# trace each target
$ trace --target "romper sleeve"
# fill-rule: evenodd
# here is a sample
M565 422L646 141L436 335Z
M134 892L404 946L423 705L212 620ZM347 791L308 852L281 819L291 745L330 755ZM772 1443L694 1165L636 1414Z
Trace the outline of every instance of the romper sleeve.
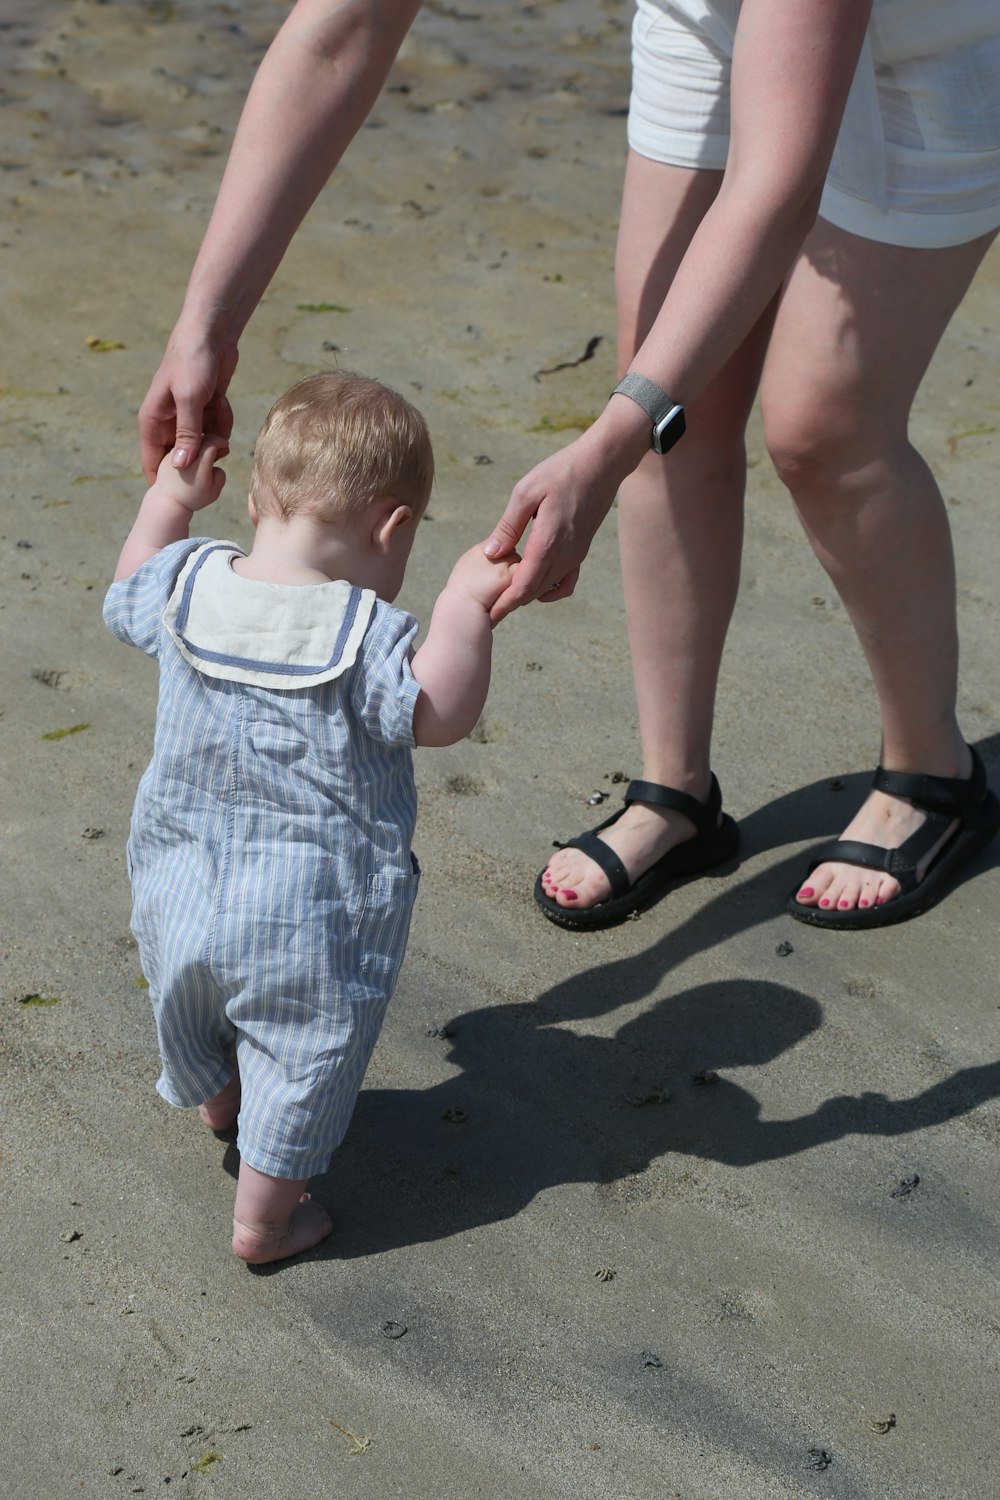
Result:
M419 628L417 619L378 600L351 676L350 695L353 709L369 734L375 739L389 746L414 748L413 714L420 687L413 675L410 666L414 640Z
M163 614L179 574L187 558L193 550L206 544L206 538L193 538L172 543L150 558L128 577L114 582L107 593L103 608L103 618L111 633L124 643L136 646L154 658L159 656Z

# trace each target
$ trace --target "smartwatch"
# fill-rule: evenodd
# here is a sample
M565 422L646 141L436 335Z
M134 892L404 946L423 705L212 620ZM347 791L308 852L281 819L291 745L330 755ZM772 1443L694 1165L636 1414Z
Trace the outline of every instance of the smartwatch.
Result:
M677 403L652 381L637 373L628 373L619 383L611 394L623 394L638 404L648 415L652 424L651 446L654 452L665 455L685 432L686 428L683 406Z

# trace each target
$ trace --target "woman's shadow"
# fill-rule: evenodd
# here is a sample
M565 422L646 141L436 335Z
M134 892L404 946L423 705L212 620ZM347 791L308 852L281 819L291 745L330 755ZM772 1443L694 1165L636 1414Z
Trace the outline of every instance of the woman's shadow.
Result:
M547 1188L569 1183L609 1184L638 1176L672 1152L739 1167L794 1154L853 1133L898 1136L942 1122L1000 1094L1000 1061L961 1070L910 1099L892 1101L878 1091L825 1099L812 1112L793 1119L765 1121L754 1093L720 1072L765 1065L815 1031L823 1019L819 1002L776 982L748 980L709 983L663 999L624 1024L613 1037L582 1034L561 1023L571 1018L546 1003L487 1007L455 1018L447 1057L462 1073L427 1090L365 1090L347 1139L315 1191L334 1206L339 1230L323 1254L351 1258L441 1238L512 1217Z
M438 1044L459 1074L428 1089L365 1089L346 1139L314 1191L334 1207L339 1231L314 1254L347 1259L451 1236L477 1226L509 1219L545 1189L567 1183L612 1183L641 1174L672 1152L739 1167L788 1156L854 1133L896 1137L937 1124L1000 1095L1000 1061L963 1069L909 1099L891 1100L879 1091L826 1098L811 1112L792 1119L765 1121L754 1093L723 1073L764 1065L794 1047L822 1024L822 1008L816 1000L781 983L756 979L713 982L650 1000L667 975L686 959L775 916L775 894L790 885L789 868L802 865L800 853L718 896L650 949L569 976L528 1004L490 1005L455 1016ZM767 848L769 833L794 827L800 837L827 836L847 799L830 800L830 783L817 783L764 808L743 823L750 847ZM588 1034L586 1022L629 1006L630 1015L613 1036ZM440 994L441 971L427 969L427 988ZM1000 744L998 735L980 749L991 760ZM425 977L419 966L409 974L410 986Z

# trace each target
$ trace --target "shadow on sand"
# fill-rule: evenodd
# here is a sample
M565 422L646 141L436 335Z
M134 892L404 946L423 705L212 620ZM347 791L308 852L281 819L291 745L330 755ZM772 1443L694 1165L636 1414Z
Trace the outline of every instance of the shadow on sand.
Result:
M719 895L646 951L587 967L540 993L533 1003L491 1005L448 1018L448 1061L462 1072L431 1089L364 1089L347 1138L326 1175L312 1184L316 1195L338 1205L338 1234L313 1254L347 1259L441 1238L513 1216L539 1193L558 1184L621 1182L673 1151L737 1167L789 1156L855 1133L899 1137L967 1112L1000 1094L1000 1060L961 1070L909 1099L890 1100L881 1091L827 1098L812 1112L793 1119L765 1121L754 1093L727 1078L698 1081L713 1072L766 1065L821 1027L823 1012L818 1001L782 983L756 979L719 981L663 995L663 980L688 959L772 919L803 867L801 851L742 884L728 883ZM778 847L790 827L810 838L828 837L863 795L868 778L851 776L839 783L821 782L778 799L742 822L744 855ZM586 1034L586 1021L628 1008L630 1014L613 1037ZM999 861L992 849L971 864L961 878L971 877ZM988 765L1000 755L1000 734L978 746ZM235 1170L238 1158L231 1144L225 1166ZM854 935L836 934L831 940L856 944Z

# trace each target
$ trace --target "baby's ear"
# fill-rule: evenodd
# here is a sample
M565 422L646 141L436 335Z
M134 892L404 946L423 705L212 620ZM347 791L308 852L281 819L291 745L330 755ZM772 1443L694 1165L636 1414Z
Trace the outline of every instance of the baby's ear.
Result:
M372 530L372 544L375 551L383 555L389 552L398 529L412 524L414 513L412 507L389 498L383 501L376 502L374 524Z
M252 493L248 495L248 513L252 524L255 530L259 522L259 512Z

